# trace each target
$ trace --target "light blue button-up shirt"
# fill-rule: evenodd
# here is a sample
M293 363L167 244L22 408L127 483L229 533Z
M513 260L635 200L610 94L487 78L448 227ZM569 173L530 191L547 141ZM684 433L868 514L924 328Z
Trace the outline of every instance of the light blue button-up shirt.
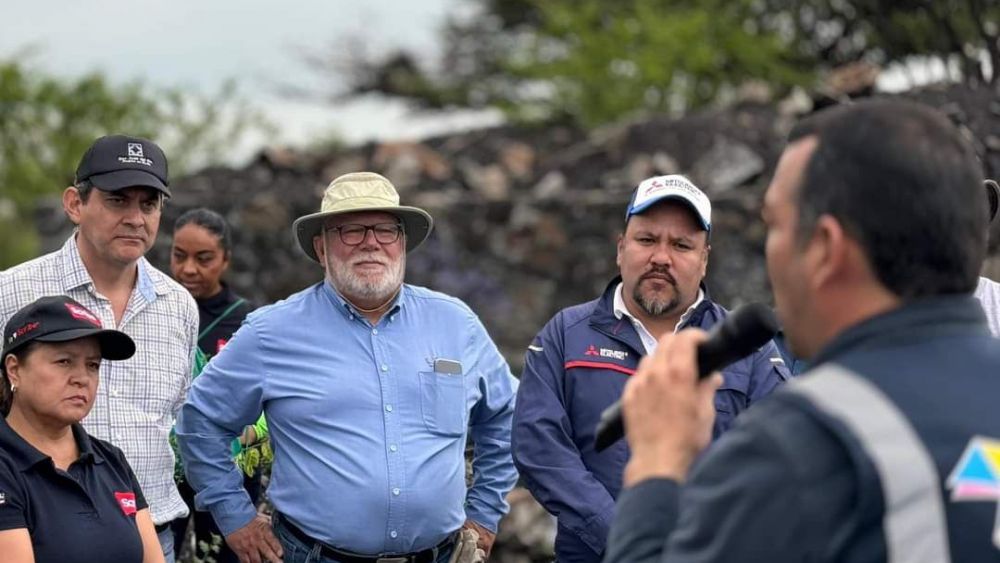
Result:
M510 452L510 430L517 383L477 316L460 300L422 288L405 284L394 306L374 327L326 283L319 283L278 303L256 310L195 381L177 423L177 435L189 480L197 491L196 506L210 510L224 535L249 523L256 514L229 454L229 442L264 410L275 454L268 494L276 509L311 537L335 547L362 554L407 553L432 547L470 519L494 531L508 507L504 498L517 480ZM472 488L466 488L464 454L467 432L475 444Z

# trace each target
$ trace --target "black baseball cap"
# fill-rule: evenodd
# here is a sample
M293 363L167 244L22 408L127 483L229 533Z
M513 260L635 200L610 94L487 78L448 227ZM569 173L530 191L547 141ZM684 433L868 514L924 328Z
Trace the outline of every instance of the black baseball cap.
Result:
M84 154L77 168L75 177L77 182L88 180L96 187L105 191L115 191L131 187L140 186L155 188L170 198L167 160L162 150L153 142L143 138L121 135L109 135L97 139Z
M0 371L4 370L6 356L33 341L44 342L65 342L93 336L98 338L102 358L110 360L123 360L131 357L135 351L135 343L128 335L120 331L103 328L100 319L88 309L68 296L61 295L43 297L17 311L9 320L4 329L3 350L0 356Z

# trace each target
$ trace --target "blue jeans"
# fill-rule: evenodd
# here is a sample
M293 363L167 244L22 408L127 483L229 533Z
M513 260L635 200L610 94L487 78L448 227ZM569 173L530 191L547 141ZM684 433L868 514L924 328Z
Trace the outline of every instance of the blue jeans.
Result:
M311 545L302 542L286 528L283 518L275 512L272 519L272 526L275 534L283 547L283 563L340 563L337 559L321 556L322 545L318 543ZM453 550L453 545L441 549L435 563L448 563Z
M164 530L158 533L158 538L166 563L175 563L174 542L173 531L169 526Z

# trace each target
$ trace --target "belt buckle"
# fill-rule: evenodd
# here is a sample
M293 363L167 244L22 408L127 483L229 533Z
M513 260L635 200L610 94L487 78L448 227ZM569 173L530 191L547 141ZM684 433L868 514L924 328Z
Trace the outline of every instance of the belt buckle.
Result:
M400 557L382 557L376 558L376 563L406 563L411 559L408 557Z

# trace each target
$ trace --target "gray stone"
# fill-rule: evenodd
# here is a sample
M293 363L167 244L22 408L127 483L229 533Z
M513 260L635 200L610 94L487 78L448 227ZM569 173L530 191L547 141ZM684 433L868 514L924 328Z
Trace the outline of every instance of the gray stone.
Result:
M701 187L709 192L716 193L722 192L744 184L752 180L761 174L765 168L764 160L748 146L742 143L719 135L715 141L711 149L695 163L692 174L702 182Z

